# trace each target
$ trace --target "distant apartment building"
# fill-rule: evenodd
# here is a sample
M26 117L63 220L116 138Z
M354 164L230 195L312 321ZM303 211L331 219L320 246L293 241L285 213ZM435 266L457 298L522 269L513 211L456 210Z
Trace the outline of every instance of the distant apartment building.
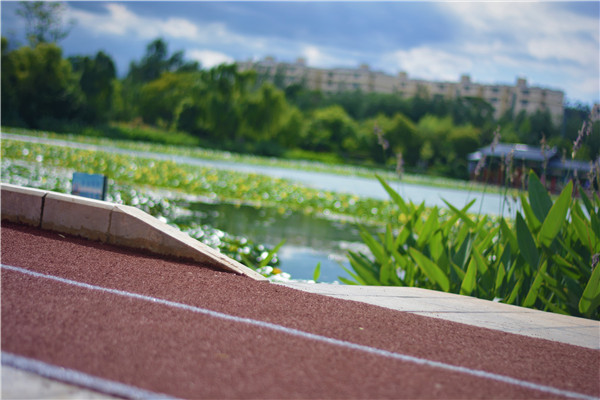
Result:
M319 90L325 93L333 93L347 91L361 91L365 93L394 93L410 98L420 94L431 97L440 96L449 99L461 97L476 97L486 100L494 109L496 119L512 108L515 116L523 110L529 114L542 110L549 110L554 122L557 126L562 123L564 111L564 92L538 87L529 87L525 78L518 78L514 86L498 84L481 84L472 82L469 75L463 75L459 82L445 82L410 79L404 71L395 76L378 71L372 71L366 63L355 69L347 68L326 69L307 67L305 59L299 58L295 63L278 62L272 57L267 57L260 61L237 62L238 68L242 71L254 69L260 75L284 86L295 84L303 84L311 90Z

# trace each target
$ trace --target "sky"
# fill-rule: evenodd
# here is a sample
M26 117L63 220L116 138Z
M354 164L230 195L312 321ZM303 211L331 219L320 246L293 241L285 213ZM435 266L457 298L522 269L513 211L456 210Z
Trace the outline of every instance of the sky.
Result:
M318 1L180 1L136 1L122 2L102 1L66 2L65 20L75 22L69 35L59 43L66 57L74 55L94 55L101 50L113 58L120 76L126 75L131 61L140 61L149 42L159 37L163 38L172 52L183 50L187 60L198 60L205 69L224 62L256 60L271 56L279 61L292 62L302 56L311 67L330 68L337 67L354 68L366 62L371 69L394 75L400 72L408 73L409 78L455 82L467 73L475 83L514 85L518 77L526 78L528 85L563 90L568 103L594 104L600 102L600 1L548 1L469 1L461 2L439 1L332 2ZM25 45L24 20L15 14L19 2L1 1L1 32L12 45Z

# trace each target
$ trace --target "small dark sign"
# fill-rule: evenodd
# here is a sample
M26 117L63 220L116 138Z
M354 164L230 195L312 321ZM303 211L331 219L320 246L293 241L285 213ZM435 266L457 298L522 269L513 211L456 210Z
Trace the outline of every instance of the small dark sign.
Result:
M106 193L107 180L106 176L99 174L90 174L74 172L72 182L72 189L71 194L94 199L103 200L105 199Z

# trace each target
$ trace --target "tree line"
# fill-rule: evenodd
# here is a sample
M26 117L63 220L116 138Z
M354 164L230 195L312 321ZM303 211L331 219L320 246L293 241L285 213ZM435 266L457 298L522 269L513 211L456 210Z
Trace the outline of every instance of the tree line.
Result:
M165 136L183 132L195 137L202 146L270 156L300 157L374 165L400 166L407 170L468 179L467 155L482 146L491 143L494 132L499 127L501 141L539 145L542 141L569 154L583 122L589 117L589 106L567 105L562 126L554 126L549 112L541 111L528 115L507 113L498 120L494 119L492 106L479 98L447 99L420 94L413 98L403 98L399 95L353 92L330 94L310 90L301 85L284 86L252 71L240 72L234 63L205 69L196 62L186 60L182 51L171 53L166 42L161 37L149 43L142 59L131 62L127 74L119 79L113 59L104 52L65 58L59 45L41 36L22 47L12 48L7 38L2 37L2 125L51 130L77 132L88 126L107 126L117 121L160 128ZM597 121L591 134L577 152L579 159L596 160L600 149L600 134Z

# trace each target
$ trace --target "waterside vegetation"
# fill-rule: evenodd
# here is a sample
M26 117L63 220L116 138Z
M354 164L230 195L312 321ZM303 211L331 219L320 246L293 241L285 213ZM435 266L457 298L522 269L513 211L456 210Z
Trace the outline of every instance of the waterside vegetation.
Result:
M417 205L407 202L384 181L380 180L396 206L384 232L374 235L364 230L360 233L371 254L349 251L349 258L353 271L348 271L355 280L344 280L347 284L414 286L450 292L560 313L600 319L600 270L597 266L600 255L600 200L595 192L590 196L580 188L578 192L580 198L573 198L573 182L567 185L556 200L552 199L534 172L529 175L529 192L520 196L523 212L518 211L515 221L483 215L467 214L472 203L459 210L450 204L446 213L434 207L426 214L424 204Z

